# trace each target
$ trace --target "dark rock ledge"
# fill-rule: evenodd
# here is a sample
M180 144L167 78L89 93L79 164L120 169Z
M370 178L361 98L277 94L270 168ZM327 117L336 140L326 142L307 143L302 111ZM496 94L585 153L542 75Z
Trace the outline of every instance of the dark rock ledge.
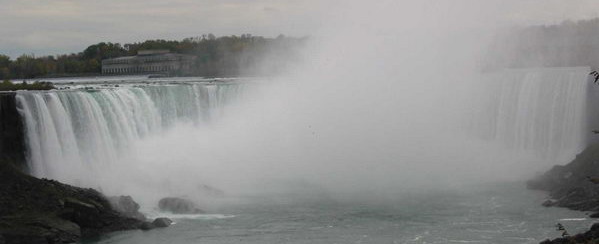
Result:
M101 234L115 231L139 229L143 223L141 220L121 214L112 209L109 203L102 194L92 189L85 189L71 186L51 180L39 179L26 175L10 163L0 162L0 244L19 243L38 244L74 243L86 238L94 238Z
M555 166L547 172L527 182L527 186L531 189L547 191L550 198L543 203L543 206L550 207L562 207L574 210L591 212L590 217L596 216L599 211L599 144L595 144L588 147L571 162L564 166ZM543 244L562 243L599 243L599 224L594 224L589 231L583 233L570 236L542 242Z

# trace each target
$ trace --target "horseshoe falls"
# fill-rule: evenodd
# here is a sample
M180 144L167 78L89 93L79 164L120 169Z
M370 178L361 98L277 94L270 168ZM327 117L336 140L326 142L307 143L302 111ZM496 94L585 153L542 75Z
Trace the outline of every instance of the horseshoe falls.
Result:
M0 187L0 244L25 233L20 227L39 232L40 242L59 235L65 238L101 230L153 227L149 224L120 226L121 221L94 220L99 196L82 196L82 202L56 191L58 182L35 180L16 171L11 162L36 178L46 178L78 187L90 188L152 219L166 217L176 223L166 228L114 232L82 242L90 244L212 244L328 244L332 243L417 244L477 243L482 244L532 244L570 234L575 240L595 222L590 213L563 208L597 210L599 147L599 87L592 74L599 66L599 19L594 19L599 0L432 0L176 1L167 3L148 0L141 5L119 0L117 13L89 1L6 1L7 28L0 28L6 52L0 52L0 66L1 87L0 106L0 160L7 161L0 173L10 187ZM198 36L198 31L246 35L218 37L212 34ZM25 85L36 81L53 83L56 89L40 91L15 89L51 89L48 84ZM78 74L90 77L41 78ZM222 77L172 77L178 74ZM62 50L73 54L42 56ZM52 28L39 28L42 22L52 24ZM98 43L82 49L81 42ZM552 192L528 190L527 185ZM114 216L105 203L102 208Z
M123 171L142 171L127 167L148 168L139 159L145 155L144 162L162 160L171 169L191 164L190 169L204 171L208 179L219 172L237 168L259 175L263 167L270 168L274 175L305 178L307 173L303 168L320 167L323 173L332 173L343 169L342 162L320 164L324 157L335 156L322 150L338 150L330 145L345 145L339 142L302 136L303 133L325 136L337 130L317 130L321 121L303 121L304 109L270 101L280 107L262 104L251 109L240 109L250 88L266 85L245 81L230 82L194 82L167 84L124 84L119 87L101 86L43 92L23 91L16 94L17 106L24 119L28 167L33 176L55 179L79 185L100 188L108 176ZM477 82L472 83L473 91L466 106L472 113L456 116L465 119L461 129L450 127L433 128L438 124L420 127L440 132L420 131L414 139L433 132L435 138L454 137L472 145L473 151L487 151L497 157L524 155L528 163L520 162L517 157L488 164L527 164L531 167L546 167L571 160L590 141L589 134L594 120L592 106L586 106L594 99L595 90L588 80L589 67L506 70L483 74ZM402 161L422 160L412 152L421 150L419 144L407 144L382 154L394 155ZM436 139L423 143L437 146L440 156L460 149ZM302 170L291 173L285 167L300 167L288 155L300 155ZM392 133L412 135L415 127L398 126ZM202 147L191 149L194 138L202 138ZM421 112L416 110L410 115L414 121L420 120ZM295 143L275 143L287 136ZM188 158L197 158L198 162L179 158L183 154L189 154ZM272 161L263 159L264 153L279 160ZM245 177L249 174L234 175L229 172L230 178ZM400 165L396 167L427 167L426 164L414 166ZM458 158L465 167L475 167ZM423 124L432 123L427 114ZM277 100L294 96L277 95ZM280 116L284 110L288 111L288 118ZM404 142L390 141L381 145ZM173 149L185 150L191 150L175 153ZM318 182L327 186L329 181ZM239 158L248 159L242 164ZM372 135L379 133L373 128ZM240 154L236 158L231 152ZM482 158L472 161L489 160ZM285 93L275 89L270 91ZM338 124L344 127L345 121ZM365 155L356 155L356 159Z
M476 82L467 107L471 112L466 127L449 131L455 141L467 144L449 145L439 139L447 136L434 127L434 141L413 136L420 134L429 135L427 131L408 131L403 127L395 127L403 137L396 138L413 143L391 148L398 153L384 151L386 145L397 141L377 142L376 151L364 150L359 142L329 140L339 128L324 129L323 121L302 119L305 111L319 113L318 107L309 106L307 110L285 102L298 89L265 89L266 93L253 92L260 86L279 87L275 84L245 81L197 82L103 85L72 85L71 89L42 92L21 91L16 94L17 108L24 120L28 167L33 175L97 189L106 194L130 194L142 205L141 211L150 217L166 216L155 209L157 200L166 196L183 196L196 200L210 215L167 215L178 223L163 232L124 232L106 236L94 243L153 243L157 240L168 240L174 243L195 243L200 240L210 243L305 243L306 238L318 243L343 242L386 243L535 243L558 234L552 232L554 222L564 222L572 232L584 230L590 223L582 213L557 208L547 209L540 206L545 196L541 193L524 191L521 182L493 183L482 181L475 187L421 187L411 189L404 186L436 177L432 184L439 184L445 179L432 168L439 167L451 178L465 177L443 165L447 163L459 168L462 160L476 161L465 168L493 166L479 161L509 153L525 155L492 162L499 164L512 159L535 159L547 166L572 157L589 141L586 136L593 119L585 115L595 91L587 79L589 68L549 68L545 69L507 70L484 74ZM355 200L339 192L352 192L336 185L339 177L351 179L340 182L362 192ZM248 101L273 92L281 92L275 104L270 100L248 106ZM365 105L350 103L347 107L350 115ZM489 151L489 147L500 152L489 156L477 156L473 154ZM230 182L247 185L244 191L235 191ZM205 187L224 190L222 196L207 192ZM347 151L335 152L339 146L354 148L358 154ZM391 160L375 157L377 153L393 155ZM456 158L448 151L475 156ZM372 181L370 177L382 177L377 180L396 190ZM418 121L421 114L416 110L411 119ZM338 121L336 125L345 131L347 124ZM531 161L515 161L519 168ZM349 154L354 158L339 158L337 154ZM362 163L370 157L382 161ZM432 127L409 125L407 129ZM369 133L378 134L376 128L368 128ZM319 94L308 98L319 101ZM420 149L424 145L435 150Z
M32 176L55 179L79 185L98 187L95 173L103 171L107 168L118 168L119 159L128 153L135 142L150 136L158 136L178 124L192 124L196 126L207 125L224 114L224 107L240 97L244 86L233 82L214 84L198 83L184 84L126 85L116 88L89 88L40 92L21 91L16 95L17 107L23 118L25 124L28 166Z

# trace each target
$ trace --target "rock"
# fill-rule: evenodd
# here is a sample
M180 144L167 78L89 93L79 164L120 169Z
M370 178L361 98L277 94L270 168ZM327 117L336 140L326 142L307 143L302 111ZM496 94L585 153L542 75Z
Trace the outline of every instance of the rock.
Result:
M3 236L1 234L0 236L0 244L5 244L5 240Z
M26 149L24 129L23 127L24 121L17 108L16 93L12 92L10 93L1 93L0 96L0 160L13 162L16 167L25 170L27 167L25 156Z
M146 220L146 218L143 214L139 212L140 207L138 203L133 200L131 196L117 196L115 197L109 197L108 200L111 205L113 209L119 212L125 216L137 219L144 221Z
M118 213L114 212L110 207L110 206L107 202L105 206L98 204L97 205L92 202L84 202L80 200L73 198L65 198L64 201L64 209L60 212L60 216L75 223L83 228L90 229L102 229L107 223L111 223L107 218L118 218ZM114 224L120 225L119 221Z
M150 230L156 228L156 227L153 223L147 222L143 222L140 227L140 229L145 231Z
M80 227L72 222L64 220L56 216L19 216L17 217L5 217L0 220L1 225L0 230L4 238L6 243L71 243L76 242L80 239L81 235Z
M201 210L191 201L186 199L170 197L168 198L164 198L159 201L158 206L161 211L171 212L175 214L194 214L205 213Z
M595 212L589 217L594 218L599 218L599 187L594 180L599 176L599 142L589 146L572 161L566 165L560 166L554 166L551 170L526 183L532 189L548 191L551 199L556 199L558 200L545 201L542 206L555 206L568 208L574 210ZM599 243L599 224L594 224L588 232L569 237L557 238L558 239L544 241L543 243Z
M85 189L71 186L52 180L37 179L21 172L19 168L0 159L0 235L5 243L68 243L79 242L81 238L93 237L97 235L114 231L137 229L141 226L142 222L136 219L126 217L113 210L102 194L92 189Z
M544 244L559 244L582 243L598 243L599 233L599 223L595 223L597 224L593 224L589 231L569 237L565 237L559 238L552 240L547 240L541 243Z
M555 166L547 172L528 182L528 187L534 189L548 191L551 198L559 200L553 202L551 206L565 207L575 210L599 212L599 187L589 179L599 176L599 144L593 144L587 148L572 161L566 165L560 166Z
M161 228L168 227L172 224L172 220L168 218L156 218L152 223L155 227L159 227Z
M556 201L556 200L549 199L545 201L542 204L542 206L547 207L551 207L555 205Z

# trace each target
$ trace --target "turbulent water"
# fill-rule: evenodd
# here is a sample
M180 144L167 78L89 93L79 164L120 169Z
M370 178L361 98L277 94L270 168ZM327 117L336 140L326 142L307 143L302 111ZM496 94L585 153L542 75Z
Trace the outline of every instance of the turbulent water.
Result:
M91 185L96 186L93 178L87 178L101 168L107 167L119 161L120 156L127 153L131 145L144 137L161 133L177 123L207 124L212 118L222 115L225 104L240 97L243 84L222 81L215 83L206 81L169 84L157 83L140 85L130 84L92 86L74 85L74 89L45 92L35 92L23 91L16 94L18 109L24 118L26 130L27 152L28 165L32 174L38 177L52 178L82 185Z
M258 244L293 243L410 243L416 244L433 243L445 244L450 243L526 244L538 243L547 238L557 238L562 234L554 228L556 223L562 223L571 234L587 229L592 222L584 213L555 208L545 208L540 206L544 193L523 190L521 184L499 184L501 185L484 186L477 190L423 194L415 194L404 196L403 200L381 203L372 202L352 203L321 199L314 201L296 201L285 198L266 198L224 207L217 212L220 214L188 216L168 215L177 223L167 229L159 229L148 232L134 231L113 234L100 240L89 241L90 243L113 244L176 243L181 244L204 243L254 243Z
M244 119L247 114L235 117L233 127L248 123L265 123L260 127L231 128L231 123L219 128L223 117L240 110L228 110L253 99L244 99L257 83L242 80L232 81L183 80L163 82L150 82L144 79L134 79L124 83L119 81L60 84L71 89L42 92L21 91L17 95L18 108L25 120L29 167L35 176L53 178L77 185L97 188L108 194L132 195L141 202L143 211L151 217L170 216L178 223L170 228L144 232L139 231L116 233L93 243L340 243L536 243L545 238L559 236L553 225L560 221L572 232L581 231L590 224L583 213L539 207L545 194L527 191L522 183L481 186L477 189L447 190L437 180L429 180L435 169L443 171L445 164L464 164L465 173L483 179L486 174L476 175L486 157L468 158L489 148L473 144L467 151L457 151L462 157L447 157L444 153L464 149L464 145L429 151L422 143L440 141L417 138L391 138L390 142L402 141L393 155L378 147L371 147L356 158L377 158L382 162L347 164L352 158L338 158L329 150L354 144L326 139L335 133L318 132L319 123L302 125L301 135L309 144L297 144L300 153L287 153L288 134L258 131L248 132L247 128L279 128L280 124L260 118L261 114L279 118L282 110L249 110L257 121ZM587 68L526 70L509 71L486 75L488 81L481 80L478 101L470 105L476 117L471 127L492 146L505 145L496 154L505 161L504 154L512 152L531 152L542 160L557 154L570 157L585 144ZM202 203L211 214L179 216L158 212L155 208L156 200L169 195L189 197ZM225 179L252 190L239 196L225 190L223 195L200 191L226 186L205 184ZM343 179L344 188L328 188L318 185L320 179ZM360 197L343 196L335 189L352 190L370 189L374 192L359 192ZM249 181L274 176L282 177L283 181L264 181L261 188ZM434 187L412 189L408 186L413 178ZM379 177L377 182L368 181L370 172ZM324 150L323 157L313 157L315 163L308 160ZM355 155L343 148L340 155ZM544 166L549 167L555 161L546 161ZM352 105L347 105L348 112L352 114ZM132 157L132 151L143 154ZM356 188L365 184L373 187ZM287 108L282 99L280 107ZM448 175L451 180L460 176ZM464 160L475 161L465 165Z

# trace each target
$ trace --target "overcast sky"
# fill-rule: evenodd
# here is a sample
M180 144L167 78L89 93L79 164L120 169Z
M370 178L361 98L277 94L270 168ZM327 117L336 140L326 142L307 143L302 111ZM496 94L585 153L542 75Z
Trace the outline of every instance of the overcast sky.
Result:
M327 13L335 10L335 3L345 2L340 0L171 0L6 0L0 0L0 52L14 57L24 53L33 53L37 55L57 54L81 51L89 45L103 41L124 43L154 39L180 39L214 32L216 36L248 33L265 36L275 36L279 34L294 36L304 36L314 34L326 21ZM599 0L519 0L509 4L489 5L491 10L501 9L500 14L514 24L558 23L566 19L587 19L599 16ZM487 0L476 0L483 3Z

